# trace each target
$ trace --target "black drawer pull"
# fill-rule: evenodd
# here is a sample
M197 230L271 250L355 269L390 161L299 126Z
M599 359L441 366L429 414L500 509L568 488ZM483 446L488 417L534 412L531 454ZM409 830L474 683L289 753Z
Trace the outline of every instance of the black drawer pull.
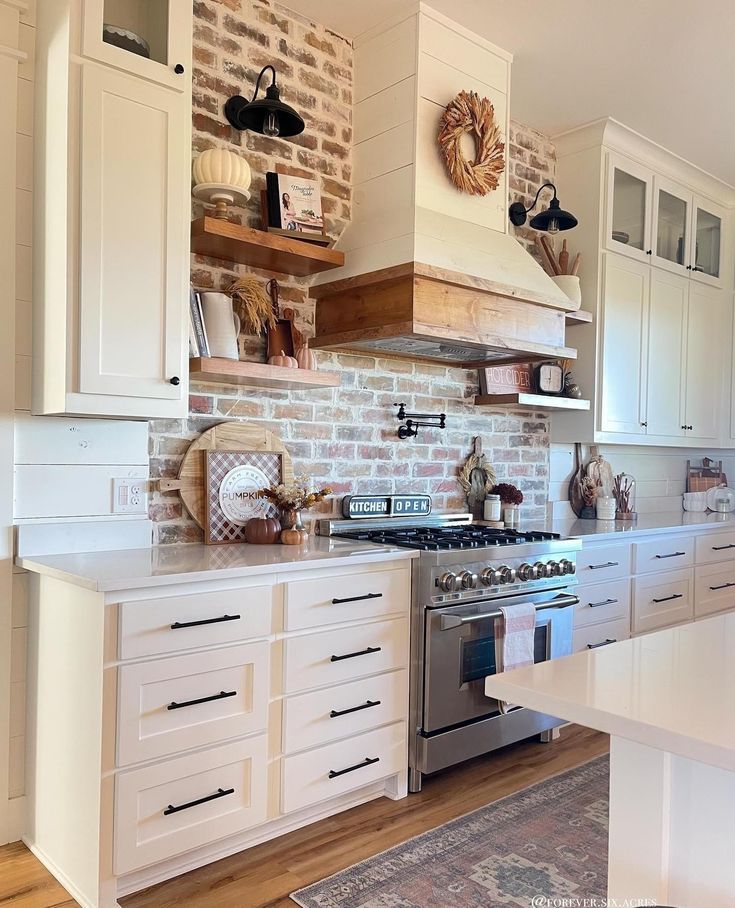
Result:
M345 660L368 654L375 653L381 651L382 647L367 647L366 649L359 651L342 655L332 655L330 659L331 662L336 662Z
M203 797L181 805L170 805L163 811L163 815L167 816L229 795L235 792L235 788L225 789L219 788L216 793Z
M719 585L708 587L712 591L716 591L732 587L735 587L735 582L726 582Z
M172 629L177 629L201 626L230 621L238 620L242 617L239 615L228 615L226 614L216 618L198 620L187 622L175 622L169 626Z
M609 561L607 563L594 565L591 564L588 566L590 570L602 569L614 566L619 566L619 562Z
M735 548L735 544L726 544L728 545L718 546L712 546L712 550L715 551L719 551L731 549Z
M654 556L657 559L665 559L683 556L687 553L678 551L673 553L665 554L658 554Z
M613 604L617 603L619 600L615 598L608 598L608 599L598 602L593 603L593 602L588 603L588 607L593 608L601 607L606 605Z
M167 710L172 710L223 699L233 697L237 695L237 691L221 691L217 694L186 701L179 702L173 701L167 706Z
M381 593L369 593L364 595L346 598L332 598L332 604L340 604L382 598L383 594Z
M327 778L332 779L337 777L368 766L376 763L380 761L379 756L374 758L367 758L362 762L338 771L330 770Z
M652 602L657 604L678 599L683 598L683 594L674 594L661 598L653 598Z
M380 705L381 705L381 701L372 701L368 700L363 704L342 710L331 710L329 714L330 718L338 717L359 711Z
M618 640L609 638L604 641L599 643L591 644L587 644L587 649L593 649L601 647L615 643Z

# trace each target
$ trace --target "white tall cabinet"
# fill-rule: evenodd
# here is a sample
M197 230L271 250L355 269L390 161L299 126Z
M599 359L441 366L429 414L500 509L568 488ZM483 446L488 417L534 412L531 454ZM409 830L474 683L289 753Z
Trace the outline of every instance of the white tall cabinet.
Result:
M735 438L730 419L731 399L733 284L732 211L735 201L733 189L611 120L602 120L556 138L558 158L556 184L566 206L578 216L580 225L569 237L570 249L583 252L581 276L583 307L594 312L592 324L570 325L578 357L574 372L584 392L593 398L590 411L558 412L552 423L552 440L560 442L579 441L691 447L734 446Z
M187 363L186 359L190 202L191 41L192 5L187 0L59 0L39 5L38 19L35 177L33 408L34 413L115 416L133 418L182 416L187 412ZM148 46L148 58L103 41L103 25L108 22L141 36Z

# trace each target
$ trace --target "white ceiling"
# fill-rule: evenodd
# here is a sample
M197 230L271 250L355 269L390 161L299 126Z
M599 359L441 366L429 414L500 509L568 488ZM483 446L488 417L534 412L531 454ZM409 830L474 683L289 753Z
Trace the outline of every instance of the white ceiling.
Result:
M511 117L551 135L601 117L610 116L735 186L735 54L732 43L735 32L735 2L728 0L566 0L554 3L537 0L430 0L429 5L514 54ZM283 0L284 5L350 38L392 14L401 4L396 0Z

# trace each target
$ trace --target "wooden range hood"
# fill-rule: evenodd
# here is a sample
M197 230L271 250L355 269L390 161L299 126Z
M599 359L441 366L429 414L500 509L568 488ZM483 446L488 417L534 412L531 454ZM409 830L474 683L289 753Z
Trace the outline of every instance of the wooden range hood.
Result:
M565 346L565 312L577 308L570 301L517 289L485 279L416 262L412 262L311 287L311 293L316 299L316 335L310 345L315 348L407 357L467 367L503 363L536 361L555 358L576 359L576 350Z

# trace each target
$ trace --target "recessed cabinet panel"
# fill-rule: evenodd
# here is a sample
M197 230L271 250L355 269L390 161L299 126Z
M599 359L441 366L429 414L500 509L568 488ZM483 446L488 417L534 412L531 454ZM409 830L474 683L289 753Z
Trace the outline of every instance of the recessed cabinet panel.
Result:
M705 203L696 205L694 218L695 222L693 238L694 248L692 252L692 276L710 283L718 283L720 278L720 265L722 234L722 216L715 212L714 206Z
M603 349L602 388L601 431L641 435L646 433L644 409L646 391L648 312L650 269L647 264L634 262L614 255L606 255L604 269L602 345Z
M705 442L718 440L720 433L720 413L724 393L723 384L724 361L731 334L731 301L729 304L723 291L699 285L692 281L689 290L689 310L687 336L685 423L692 428L687 430L687 436Z
M687 304L689 283L687 279L658 269L652 269L650 296L648 342L647 421L648 434L662 436L682 436L684 432L684 369L686 342Z
M174 92L109 69L89 64L84 67L82 83L79 391L85 393L177 401L185 397L184 322L187 292L182 258L169 251L187 249L184 195L180 189L187 179L189 155L181 140L188 136L186 113Z

